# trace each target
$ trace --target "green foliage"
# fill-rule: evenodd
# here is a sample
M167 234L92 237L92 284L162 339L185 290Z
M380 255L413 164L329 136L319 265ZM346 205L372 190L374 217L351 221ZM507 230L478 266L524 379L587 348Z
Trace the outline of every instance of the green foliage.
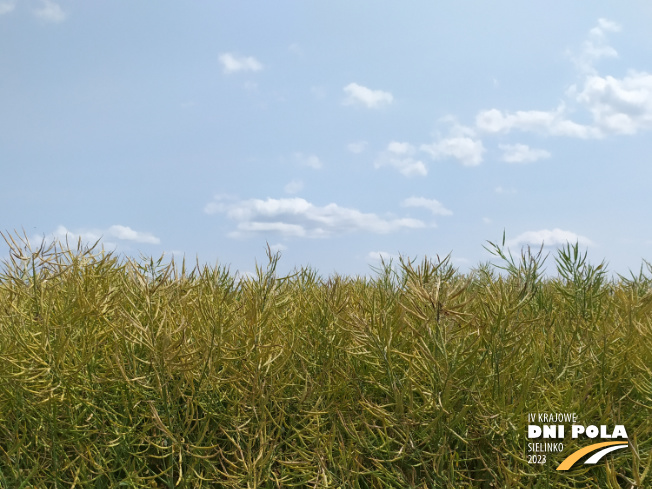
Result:
M585 488L650 487L652 460L652 282L650 266L630 278L608 279L605 263L594 268L574 244L560 249L555 259L558 277L543 277L544 252L525 249L517 260L501 246L489 242L488 249L503 262L497 268L483 264L470 274L459 274L448 258L383 264L373 279L333 276L325 279L309 268L282 277L276 272L280 256L268 250L268 266L258 266L254 276L236 277L223 267L195 266L147 258L123 260L92 247L55 244L32 249L24 238L7 236L12 253L0 272L0 488L81 487L238 488L275 487L428 488ZM556 473L561 454L544 466L527 464L526 414L536 412L572 412L593 424L626 424L632 449L598 466Z

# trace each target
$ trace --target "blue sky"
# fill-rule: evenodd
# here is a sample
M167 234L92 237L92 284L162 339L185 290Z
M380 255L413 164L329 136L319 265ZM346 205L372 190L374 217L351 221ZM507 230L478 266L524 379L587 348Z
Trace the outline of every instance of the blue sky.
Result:
M616 2L443 1L439 2L331 1L176 2L0 0L0 226L3 231L24 230L30 239L65 237L90 241L101 238L106 248L134 256L164 254L226 265L245 273L264 260L266 243L282 253L281 269L310 265L323 274L368 274L382 257L447 255L464 271L491 258L482 245L505 237L512 250L543 243L550 252L567 241L578 241L593 262L608 261L612 270L623 274L652 258L651 196L652 168L652 3L646 1Z

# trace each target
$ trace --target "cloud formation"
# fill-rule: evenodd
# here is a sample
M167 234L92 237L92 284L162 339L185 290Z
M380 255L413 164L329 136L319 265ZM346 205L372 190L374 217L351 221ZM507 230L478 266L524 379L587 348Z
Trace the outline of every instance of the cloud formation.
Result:
M485 149L481 140L466 136L445 138L431 144L425 144L421 145L420 149L428 153L435 160L450 158L457 159L463 166L478 166L483 160L483 156Z
M293 179L293 180L287 183L284 187L284 191L289 194L295 194L299 192L303 189L304 184L301 180Z
M541 149L532 148L524 144L500 144L499 147L503 152L502 158L504 162L513 163L529 163L548 158L551 156L549 152Z
M607 32L618 32L622 29L620 25L612 21L600 17L597 25L590 30L588 37L584 42L579 54L574 56L570 55L571 58L580 72L589 73L595 73L595 64L599 59L607 57L618 57L618 53L613 47L608 44L606 36Z
M454 214L450 210L446 208L438 201L434 199L429 199L421 197L413 197L408 198L403 201L401 205L404 207L420 207L428 210L434 215L438 215L445 216Z
M256 72L262 70L263 66L256 58L252 57L239 56L231 53L224 53L219 56L219 60L223 67L224 73L229 74L246 71Z
M67 17L67 15L58 4L51 0L42 0L40 8L34 10L34 14L39 18L47 22L55 23L59 23L64 21Z
M511 240L506 240L506 245L511 247L514 246L532 245L541 246L542 243L547 247L563 246L568 243L573 244L577 243L583 246L593 246L594 244L589 238L577 234L571 231L567 231L556 228L551 230L546 229L534 231L528 231L523 233Z
M578 84L571 85L566 91L567 103L561 103L554 109L545 111L537 110L524 110L508 112L494 108L478 112L475 123L477 129L488 134L500 133L505 134L515 131L530 132L553 136L560 136L584 139L597 139L612 135L636 134L640 131L652 128L652 74L645 72L631 71L623 78L599 75L594 64L603 57L618 57L617 51L607 43L606 33L620 31L620 27L617 23L601 18L596 26L589 31L588 39L584 42L579 54L573 58L583 80ZM571 120L568 104L588 111L592 118L591 125L580 124Z
M637 72L631 71L627 76L621 79L610 76L591 75L586 78L582 90L572 86L568 93L574 95L577 102L585 106L591 113L597 130L602 134L635 134L641 130L652 128L652 74L644 72Z
M362 105L368 108L375 109L391 104L393 101L393 95L389 92L378 90L373 90L356 83L351 83L343 88L347 96L343 103L346 105Z
M428 172L426 165L421 160L417 160L414 156L416 152L416 148L409 143L392 141L389 144L386 150L379 155L374 164L375 168L379 168L389 166L397 169L402 174L407 177L418 176L426 176Z
M112 240L128 241L147 244L160 244L160 239L151 233L136 231L127 226L119 225L113 225L106 229L88 229L76 231L70 231L65 226L59 225L54 232L45 238L48 241L57 240L62 243L68 242L71 245L75 244L80 238L83 243L89 244L93 244L99 240L105 245L111 247L117 246ZM41 237L36 240L39 241L44 238Z
M320 169L323 165L321 161L317 156L312 154L308 155L304 155L303 153L297 152L294 156L297 161L300 165L315 169Z
M356 141L358 142L353 142L348 144L347 147L348 151L349 151L355 154L359 154L363 152L366 149L367 143L366 141Z
M133 230L129 227L120 225L113 225L107 229L105 234L109 237L115 238L121 240L132 241L140 243L156 244L160 244L160 239L149 233L141 232Z
M224 214L227 218L236 222L236 230L230 233L229 237L242 237L258 233L276 233L289 237L320 238L355 232L364 232L378 234L386 234L405 229L416 229L426 227L425 223L417 219L405 218L381 217L373 213L364 213L355 209L343 207L333 203L323 206L317 206L301 198L263 199L254 199L235 201L218 196L203 209L208 214Z
M503 112L497 109L484 110L479 112L476 117L476 126L479 130L489 133L508 133L514 130L538 133L546 135L574 137L584 139L601 137L601 132L596 128L576 123L566 118L566 106L562 104L553 110L547 111L532 110L511 112Z

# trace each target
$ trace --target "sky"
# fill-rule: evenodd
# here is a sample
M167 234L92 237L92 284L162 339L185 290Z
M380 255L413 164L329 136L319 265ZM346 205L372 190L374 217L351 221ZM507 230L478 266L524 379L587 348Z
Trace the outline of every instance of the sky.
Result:
M463 273L492 258L484 246L503 239L515 255L524 247L543 245L553 270L555 248L577 242L593 263L608 262L610 271L627 275L652 258L652 33L652 3L643 0L581 2L496 0L390 2L381 0L136 2L121 0L0 0L0 231L24 233L32 243L53 239L95 242L126 256L165 256L222 265L246 275L265 262L266 246L281 253L280 271L309 266L323 275L370 275L382 260L447 256ZM0 242L0 257L8 257L8 247Z

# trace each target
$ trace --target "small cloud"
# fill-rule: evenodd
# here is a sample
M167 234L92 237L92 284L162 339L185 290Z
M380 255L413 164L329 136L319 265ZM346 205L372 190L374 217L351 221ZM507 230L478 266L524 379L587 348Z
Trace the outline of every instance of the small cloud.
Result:
M448 137L453 137L457 138L462 137L470 137L472 138L476 136L476 130L472 127L461 124L455 116L449 114L438 119L438 123L448 126Z
M303 189L304 185L302 181L300 180L293 180L289 182L289 183L285 185L284 190L286 193L291 194L295 194L299 192Z
M446 138L428 145L426 144L421 145L420 149L430 154L433 159L453 158L458 160L463 166L478 166L483 160L483 155L486 150L481 140L474 139L465 136L463 137L454 137Z
M309 167L314 169L318 169L322 168L323 164L317 156L313 155L305 155L301 153L295 153L295 158L299 163L300 165Z
M274 253L280 252L284 251L288 249L287 246L281 243L276 243L278 244L269 245L270 250Z
M250 56L248 57L235 55L231 53L224 53L219 56L219 60L223 67L223 73L230 74L242 71L249 71L256 72L263 69L263 65L256 59Z
M495 193L500 194L515 194L516 192L516 190L512 188L506 189L501 186L498 186L494 188Z
M46 237L45 236L46 241L58 241L63 244L67 242L71 245L75 245L80 238L82 242L88 244L93 244L103 238L103 234L101 230L84 230L75 232L69 231L66 227L59 225L53 233ZM116 245L112 243L103 242L104 245L114 248Z
M536 231L528 231L523 233L511 240L506 241L507 246L514 246L531 245L540 246L541 244L552 247L557 246L562 246L568 243L572 244L577 243L584 246L592 246L595 244L588 238L574 233L556 228L552 230L545 229Z
M118 225L113 225L105 232L109 236L121 240L134 241L139 243L160 244L160 239L150 233L140 232L131 229L130 227Z
M253 92L257 91L258 87L258 85L256 82L248 80L248 81L245 82L244 85L245 90L252 92Z
M39 18L47 22L58 23L63 22L67 17L67 15L58 4L51 0L42 0L41 3L42 4L41 8L34 10L34 14Z
M365 151L366 148L368 143L365 141L357 141L359 142L354 142L347 145L347 149L351 152L355 154L359 154Z
M401 205L404 207L420 207L428 210L434 215L440 215L445 216L454 214L453 212L446 208L438 201L434 199L429 199L421 197L409 197L403 201Z
M502 160L509 163L530 163L541 159L545 159L551 156L549 152L541 149L530 148L528 145L520 144L500 144L499 147L503 152Z
M15 8L15 1L2 1L4 2L0 2L0 15L8 14L8 13L12 12Z
M488 225L493 223L493 220L487 217L483 217L482 220L484 224Z
M401 143L402 142L391 141L388 146L388 151L393 153L397 155L403 155L414 154L415 151L413 146L410 144L405 142Z
M590 30L590 34L595 35L604 35L605 32L621 32L621 25L615 22L608 19L603 18L599 18L597 26Z
M212 201L205 205L203 211L207 214L214 214L224 212L228 204L236 201L237 197L231 194L219 193L221 194L215 194Z
M348 96L344 101L344 105L363 105L370 109L379 108L383 106L391 104L393 100L393 95L389 92L378 90L373 90L356 83L351 83L343 89Z
M411 144L392 141L389 144L386 151L382 152L374 164L375 168L390 166L396 168L402 174L407 177L418 176L426 176L428 172L426 166L422 161L418 160L413 157L416 151Z
M618 53L613 47L608 44L606 34L609 32L618 32L622 29L620 25L607 19L600 18L597 25L590 30L588 38L583 44L579 54L575 55L569 54L571 58L580 72L590 74L595 73L595 63L602 58L609 57L618 57Z

